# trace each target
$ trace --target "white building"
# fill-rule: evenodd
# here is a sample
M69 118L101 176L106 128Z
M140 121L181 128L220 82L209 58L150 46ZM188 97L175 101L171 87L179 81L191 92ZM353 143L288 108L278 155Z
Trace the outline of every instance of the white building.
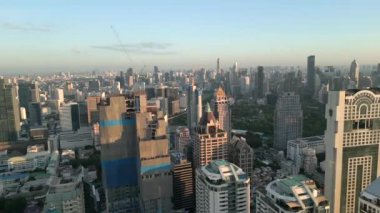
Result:
M50 152L48 151L38 150L37 146L33 148L29 147L28 146L28 151L26 155L22 156L18 156L12 157L7 160L8 167L8 171L17 172L24 172L33 171L37 169L45 169L47 166L49 162L50 156Z
M290 213L292 212L297 213L313 212L324 213L329 213L329 204L325 197L321 193L320 189L318 189L314 181L305 177L306 176L299 175L297 176L292 176L288 178L284 179L278 179L273 181L266 186L265 189L260 188L257 192L256 201L256 213Z
M374 181L365 189L361 192L359 200L359 213L380 213L380 177L379 177Z
M207 165L197 169L196 172L196 213L231 212L250 212L250 178L246 176L245 172L240 168L233 164L223 160L216 161L212 161Z

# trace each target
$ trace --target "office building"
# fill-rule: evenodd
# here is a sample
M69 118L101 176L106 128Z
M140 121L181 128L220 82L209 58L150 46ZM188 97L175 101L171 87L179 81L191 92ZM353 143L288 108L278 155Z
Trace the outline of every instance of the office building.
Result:
M60 122L61 130L65 131L69 130L70 131L77 131L80 127L80 120L79 107L78 103L68 103L66 104L65 104L61 107L59 112L60 118Z
M170 153L171 157L172 166L173 186L173 202L175 210L185 210L189 211L194 209L195 201L195 197L194 190L193 186L194 178L192 166L190 162L186 160L186 156L181 152L175 151Z
M259 66L258 69L256 79L256 98L261 99L265 97L264 84L264 78L265 78L264 74L264 70L263 66Z
M87 100L87 107L88 123L91 125L97 122L99 122L99 113L98 106L97 106L100 102L100 96L88 96L86 102Z
M305 174L310 175L316 172L316 171L318 164L317 158L316 156L316 152L314 149L310 148L307 148L303 149L303 157L302 155L303 160L303 164L302 166L304 170Z
M6 142L17 141L20 129L20 113L19 100L17 99L17 95L16 88L10 84L6 84L4 79L0 78L0 130L1 128L0 135L0 142Z
M377 179L373 181L370 185L361 192L359 200L359 211L357 212L364 213L379 213L380 211L380 177L377 178Z
M32 82L34 83L23 81L19 81L18 84L18 94L20 103L20 107L25 107L23 108L28 109L29 103L32 102L40 102L40 94L39 89L38 82Z
M353 81L355 85L354 89L355 88L358 88L359 80L359 65L356 61L355 59L354 61L352 61L350 68L349 76L352 82Z
M228 136L230 136L231 126L231 116L230 105L230 101L228 97L224 91L223 88L219 87L215 92L214 94L214 98L211 103L215 116L219 123L219 127L218 128L227 132Z
M281 150L286 150L288 141L291 140L302 137L302 132L303 112L301 108L300 100L299 96L291 92L287 92L282 94L282 96L277 100L275 112L274 117L274 147Z
M40 102L30 102L29 105L28 109L29 113L29 122L30 126L42 126L42 107Z
M187 147L191 145L191 141L190 132L188 128L183 126L179 126L181 127L177 127L175 135L175 150L179 151L185 154Z
M309 56L308 55L307 62L307 87L311 95L314 95L315 89L315 80L316 76L315 63L315 56L313 55Z
M308 212L329 213L330 209L329 202L321 192L321 191L316 185L314 181L305 177L305 176L300 175L298 176L291 176L285 179L278 179L271 182L264 188L260 188L257 190L256 201L256 212L259 213L268 213L266 212L275 213L289 212L302 213Z
M228 140L227 133L219 128L219 124L212 111L208 103L205 110L194 135L193 153L194 167L198 168L205 165L214 160L228 160Z
M327 125L325 133L326 153L325 186L325 192L327 199L331 202L332 212L344 212L349 213L358 212L359 206L358 201L360 196L360 192L367 187L374 180L380 175L379 164L380 160L379 156L380 118L380 89L359 90L355 90L337 91L330 91L329 96L325 117L327 121Z
M212 161L201 167L196 170L196 176L195 180L196 184L196 213L229 212L243 212L245 213L250 212L250 179L242 169L232 163L222 160L218 160L216 161Z
M112 96L100 102L99 109L99 117L101 156L102 178L106 196L106 200L107 212L135 212L139 210L139 197L137 163L138 161L135 111L133 97L120 95L118 96Z

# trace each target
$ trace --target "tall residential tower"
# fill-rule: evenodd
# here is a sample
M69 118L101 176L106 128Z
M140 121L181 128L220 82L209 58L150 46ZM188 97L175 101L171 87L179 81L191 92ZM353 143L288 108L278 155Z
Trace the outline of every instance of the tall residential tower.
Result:
M374 180L380 175L380 160L379 156L380 146L380 90L378 89L364 90L330 91L326 108L327 127L325 132L326 152L325 193L327 199L331 202L332 212L337 213L342 212L351 213L358 212L359 207L358 202L360 196L360 192L364 189Z

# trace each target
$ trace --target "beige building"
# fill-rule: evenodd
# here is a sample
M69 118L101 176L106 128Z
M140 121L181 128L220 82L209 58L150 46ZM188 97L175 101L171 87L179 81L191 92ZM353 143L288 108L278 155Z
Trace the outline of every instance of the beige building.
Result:
M380 175L379 163L380 123L380 90L376 89L364 90L330 91L326 111L327 127L325 132L326 152L325 193L327 198L331 203L331 210L335 213L344 212L349 213L358 212L359 205L358 202L361 191Z
M219 125L218 121L215 117L213 112L212 112L209 104L207 104L206 109L201 118L198 126L194 136L194 148L193 146L194 164L195 168L203 166L214 160L224 160L228 159L228 143L227 132L219 129Z

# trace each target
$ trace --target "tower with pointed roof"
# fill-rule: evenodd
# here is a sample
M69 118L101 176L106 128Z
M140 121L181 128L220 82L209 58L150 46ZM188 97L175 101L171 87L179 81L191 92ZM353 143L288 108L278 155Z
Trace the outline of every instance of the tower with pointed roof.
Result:
M220 87L215 91L214 96L214 98L211 103L215 116L219 123L219 128L227 132L228 138L230 138L231 123L230 102L228 97L222 87Z
M219 123L210 107L209 102L207 104L194 135L194 149L193 153L194 157L194 164L195 168L205 165L214 160L228 160L228 141L227 132L219 128Z

